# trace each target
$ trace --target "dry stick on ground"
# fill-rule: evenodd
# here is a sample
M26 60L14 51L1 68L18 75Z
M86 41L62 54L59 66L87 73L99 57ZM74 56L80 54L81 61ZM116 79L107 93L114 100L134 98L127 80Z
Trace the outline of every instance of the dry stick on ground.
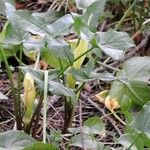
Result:
M52 103L51 105L51 101L49 104L51 109L52 108L56 113L54 114L58 115L61 120L64 119L62 117L53 105Z
M146 36L146 38L142 40L142 41L138 46L133 49L132 49L127 53L123 59L119 60L118 61L111 64L112 67L119 65L121 63L122 63L127 60L134 56L134 54L136 54L142 47L146 46L147 43L150 37L150 35Z
M15 117L10 111L3 107L0 107L0 109L3 109L7 112L13 117L5 121L1 122L0 121L0 125L5 124L13 120L15 121Z
M100 31L101 32L103 32L107 24L107 23L108 22L104 21L101 26Z
M104 117L105 115L105 117L112 125L120 137L122 134L120 130L116 125L115 121L113 120L108 116L107 115L104 110L103 110L93 101L89 98L83 94L81 92L81 97L86 100L96 109L100 112L101 112Z
M143 39L141 43L133 49L133 48L130 49L128 53L124 56L124 58L110 64L109 65L109 66L114 67L115 67L127 60L134 56L134 54L136 54L142 47L146 46L147 43L150 37L150 35L147 35L145 39ZM101 72L105 71L107 67L104 68L104 65L103 68L97 69L96 68L96 72Z

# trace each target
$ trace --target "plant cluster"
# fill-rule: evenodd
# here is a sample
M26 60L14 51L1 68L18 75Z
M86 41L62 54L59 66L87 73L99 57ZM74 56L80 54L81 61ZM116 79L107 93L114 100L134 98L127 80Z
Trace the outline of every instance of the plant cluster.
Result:
M85 121L82 127L73 128L72 124L81 90L85 83L97 80L108 82L113 82L110 91L103 91L96 96L98 100L106 106L116 118L119 121L126 127L126 131L115 141L124 149L134 149L141 150L145 147L150 148L150 135L149 131L150 127L150 88L149 84L150 76L150 57L135 57L124 62L121 70L116 68L110 67L105 64L101 64L112 70L111 72L106 71L96 72L95 67L98 62L102 59L102 55L105 54L112 60L123 60L126 51L135 47L135 44L127 32L117 31L126 17L133 7L129 8L123 17L118 23L115 28L104 32L97 30L98 25L106 4L106 0L89 0L91 1L76 0L76 6L82 13L80 14L74 13L62 15L61 13L53 11L49 11L42 13L32 13L26 10L16 10L12 3L4 3L5 7L0 13L6 15L7 20L0 35L0 62L4 62L10 82L15 112L16 122L16 131L5 132L0 134L0 150L13 149L18 150L22 149L26 150L43 149L53 150L58 149L59 141L71 138L67 145L67 150L71 147L80 147L84 149L101 150L112 149L105 146L103 143L96 140L96 135L103 136L105 133L105 125L102 119L98 117L92 117ZM48 94L55 95L60 95L64 101L65 112L63 134L54 130L49 137L46 133L47 105ZM17 87L13 80L12 72L7 60L8 56L14 56L19 63L18 80ZM36 127L42 107L43 107L43 143L39 143L29 135L35 136L37 131ZM25 65L22 60L23 53L35 62L34 67ZM38 69L38 64L40 60L45 61L52 68L44 70ZM115 109L119 109L121 113L125 115L125 122L116 114ZM73 33L77 38L69 41L66 37ZM141 107L138 113L134 111L133 107ZM23 85L21 81L23 72L24 76ZM136 0L132 3L132 7L136 5ZM45 143L49 140L51 144ZM23 93L20 91L23 87ZM4 2L0 0L0 4ZM17 57L16 53L20 54ZM144 26L148 24L147 21ZM112 73L114 70L116 74Z

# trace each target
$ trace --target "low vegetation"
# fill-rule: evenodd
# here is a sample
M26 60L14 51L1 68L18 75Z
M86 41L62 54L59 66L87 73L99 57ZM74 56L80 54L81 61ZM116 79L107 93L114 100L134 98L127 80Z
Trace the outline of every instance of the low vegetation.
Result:
M4 132L0 134L0 149L5 150L11 149L14 150L32 150L45 149L49 150L64 149L75 149L78 147L87 150L102 150L119 149L144 150L144 148L150 148L150 114L150 60L149 55L132 57L143 47L146 47L150 38L149 29L149 20L148 15L150 15L148 9L149 1L128 0L124 1L120 0L116 1L96 0L87 1L79 0L72 2L67 1L64 7L67 12L67 7L76 6L77 12L63 13L59 10L64 6L60 1L56 5L61 6L57 11L49 9L47 12L32 12L28 10L17 10L13 2L0 0L0 12L5 21L3 28L0 34L0 61L4 64L10 83L14 108L15 122L15 126L14 130ZM64 111L64 120L62 130L51 129L50 133L47 132L47 125L48 97L51 95L59 95L58 103L63 101ZM82 120L82 101L87 100L94 108L103 115L98 115L90 116L86 120ZM93 101L89 95L84 94L84 87L91 83L104 83L105 85L102 89L93 93ZM17 81L14 81L12 70L8 62L8 57L14 57L18 62L19 66L16 66L17 70ZM112 144L105 142L104 138L107 137L106 118L115 130L112 134ZM38 142L35 138L38 131L37 126L40 120L42 120L42 135L43 141ZM117 13L113 16L111 11L115 11L116 6L121 7L122 15L116 23L115 16ZM135 39L140 32L145 37L137 44ZM25 56L30 61L35 62L35 65L26 65L23 60ZM75 125L74 118L77 112L79 112L79 125ZM129 29L132 24L132 31L127 33L124 27L126 21ZM45 62L44 69L39 68L40 61ZM106 20L114 21L111 25L106 27ZM0 99L7 99L7 97L0 91ZM110 113L106 114L99 104L106 108ZM117 123L124 129L118 129ZM106 7L112 5L114 10ZM76 110L77 106L79 106L79 110ZM112 114L112 117L106 117ZM134 33L134 36L129 36Z

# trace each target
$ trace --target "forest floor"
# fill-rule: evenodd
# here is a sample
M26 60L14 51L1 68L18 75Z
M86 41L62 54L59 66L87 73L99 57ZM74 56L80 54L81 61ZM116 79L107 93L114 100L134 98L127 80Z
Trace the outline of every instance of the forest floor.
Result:
M112 137L119 136L124 133L125 127L117 120L115 118L106 107L98 102L95 97L96 94L104 90L109 90L111 85L104 82L93 81L93 82L86 84L85 85L80 95L80 100L76 108L76 113L74 118L73 127L80 127L80 117L83 121L92 116L97 116L102 117L106 125L106 135L102 137L97 137L98 141L103 141L105 144L115 148L118 146L114 144L114 138ZM11 130L13 129L15 124L14 109L9 80L6 73L3 63L0 69L0 91L9 98L5 100L0 99L0 132ZM63 130L64 116L64 104L63 100L58 100L61 98L58 96L48 96L48 108L47 129L50 133L51 129L58 130ZM134 53L129 53L126 59L128 59L134 56L150 56L150 50L148 42L140 47L139 45L146 39L146 35L142 34L138 34L134 32L133 28L131 28L130 20L124 23L123 30L128 32L139 47ZM40 4L34 1L29 1L25 3L17 3L16 6L17 9L26 9L34 11L38 11L42 12L47 10L51 5L51 3L45 4L42 3ZM37 127L38 131L35 138L39 140L42 139L42 117L41 117ZM122 15L125 9L123 6L116 6L112 8L109 8L112 13L117 12L113 15L116 15L116 17L121 17L117 16L121 8L121 15ZM116 18L113 20L108 19L108 21L104 22L104 28L101 24L98 29L105 28L102 30L107 30L108 28L113 27L113 22ZM14 81L17 77L17 70L13 62L15 58L10 58L10 65L12 65L14 70L13 73ZM111 61L107 63L116 67L120 66L122 62L117 62ZM69 11L77 11L74 5L67 10ZM119 113L118 115L124 120L124 116ZM97 69L101 67L102 66L97 66ZM3 21L1 21L0 24L3 24ZM105 55L104 58L105 61ZM107 68L102 68L105 69Z

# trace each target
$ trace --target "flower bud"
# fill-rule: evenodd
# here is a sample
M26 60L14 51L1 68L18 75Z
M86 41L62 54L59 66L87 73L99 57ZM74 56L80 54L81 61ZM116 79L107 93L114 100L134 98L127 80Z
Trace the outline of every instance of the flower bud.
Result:
M24 93L23 100L25 107L25 114L23 118L23 122L26 124L27 124L31 121L33 110L33 106L36 95L36 91L33 78L31 74L27 72L24 78L23 84L24 88Z

